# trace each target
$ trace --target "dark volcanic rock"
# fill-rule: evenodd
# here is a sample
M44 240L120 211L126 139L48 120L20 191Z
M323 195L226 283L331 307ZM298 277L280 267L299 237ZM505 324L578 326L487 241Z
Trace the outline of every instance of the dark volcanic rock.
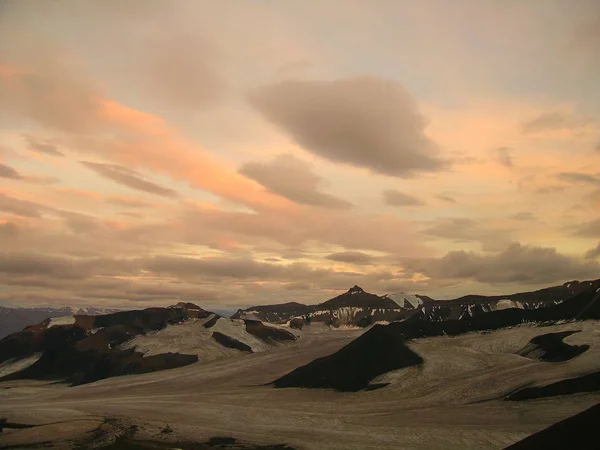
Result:
M301 318L295 318L291 320L290 321L290 325L289 323L290 328L297 329L301 330L305 324L305 320Z
M250 346L237 340L230 337L219 332L212 332L212 338L219 343L227 348L231 348L239 350L245 352L251 353L253 352Z
M394 370L417 365L423 362L422 358L407 347L403 336L395 332L387 326L375 325L374 327L332 355L317 359L306 365L298 368L273 382L276 387L280 388L289 387L330 388L341 391L356 391L366 388L371 380L382 374Z
M563 342L563 339L579 331L564 331L566 332L552 333L537 336L531 340L527 346L518 352L519 355L529 358L550 362L560 362L569 360L578 356L588 350L590 346L586 345L573 346Z
M245 326L247 332L266 342L274 342L291 341L296 340L296 336L288 331L270 326L265 326L262 322L253 320L244 320Z
M546 385L537 387L528 387L520 389L508 395L505 400L516 401L565 395L569 395L577 393L592 392L600 391L600 371L589 374L578 377L566 379Z
M506 448L506 450L563 450L567 449L572 450L595 450L599 448L597 433L598 424L600 423L600 403L578 414L557 423L514 444Z

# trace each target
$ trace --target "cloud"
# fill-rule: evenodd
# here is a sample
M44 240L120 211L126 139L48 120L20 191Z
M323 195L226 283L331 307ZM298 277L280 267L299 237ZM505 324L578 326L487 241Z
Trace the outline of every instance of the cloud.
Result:
M550 186L543 186L536 189L535 192L539 194L551 194L555 193L562 192L565 190L565 186L556 185L552 185Z
M538 115L521 123L521 130L523 134L527 134L541 132L545 131L575 129L581 127L589 123L589 120L581 117L575 117L571 114L557 111L543 113Z
M132 272L128 261L103 258L89 258L83 259L52 256L38 254L16 253L4 253L0 255L0 273L15 276L43 275L44 277L66 279L73 279L112 274L123 274Z
M505 247L511 240L511 236L512 230L487 223L480 220L475 220L467 218L442 218L434 221L427 227L421 231L423 234L453 241L458 243L471 242L481 242L483 250L489 251L498 250Z
M437 198L445 202L452 203L456 203L456 200L453 198L449 196L439 194L441 195L436 195L436 199Z
M600 266L596 263L582 261L557 252L555 248L547 248L531 246L524 246L519 243L513 243L500 253L489 255L471 252L459 251L453 251L438 259L429 259L405 261L406 268L434 279L451 279L470 280L485 283L526 283L537 284L561 282L571 279L579 279L598 276Z
M574 235L581 237L588 238L600 238L600 218L595 220L589 221L578 225L574 227Z
M7 239L13 239L18 236L19 231L18 227L14 223L6 221L0 221L0 240Z
M89 130L95 125L93 120L101 108L99 93L96 88L84 78L77 75L77 70L51 43L33 35L26 35L22 33L11 34L9 39L1 39L7 41L5 45L0 44L0 53L3 57L4 65L0 65L0 110L20 118L30 119L42 125L47 125L66 132ZM60 63L53 59L60 58Z
M42 214L49 209L42 205L32 202L15 198L2 193L0 193L0 210L8 213L23 217L38 218L42 217Z
M392 189L388 189L383 192L384 203L391 206L424 206L426 203L422 200L414 196Z
M191 33L180 33L176 32L157 37L151 36L147 44L146 51L142 50L142 56L137 58L145 75L140 81L148 91L152 93L152 98L158 98L165 104L172 105L176 108L197 111L216 106L225 94L226 90L226 83L223 76L218 68L220 58L217 49L209 41Z
M512 219L522 221L531 221L536 220L536 218L534 214L530 212L519 212L509 217Z
M127 198L111 197L104 200L108 203L116 206L132 208L147 208L154 206L150 203L142 200L131 198Z
M508 168L513 168L513 163L512 158L510 154L511 150L507 147L501 147L493 150L494 156L494 160L499 164L504 166Z
M165 197L173 198L179 196L174 190L163 187L149 181L142 179L140 174L123 166L112 164L96 163L92 162L82 161L83 165L91 169L100 175L136 190Z
M552 129L561 128L568 123L568 118L563 113L557 112L547 112L522 122L521 127L523 133L528 133L546 130L547 129Z
M600 258L600 242L596 247L589 250L584 255L586 259L595 259Z
M333 208L346 209L352 206L349 202L319 191L319 187L323 184L323 179L313 172L313 168L310 164L291 155L280 155L268 163L256 162L250 162L243 165L240 169L240 173L256 181L273 193L280 195L296 203Z
M354 251L345 251L341 252L333 253L326 256L325 259L333 261L346 263L358 265L374 265L374 259L372 256L362 252Z
M365 77L328 81L288 81L268 86L253 92L249 98L250 103L270 121L285 131L306 150L331 161L369 169L373 172L391 176L408 177L421 173L441 170L445 165L436 155L436 146L424 133L426 122L419 112L414 101L406 90L398 84L373 77Z
M0 178L6 178L16 180L22 180L23 178L16 170L9 166L4 164L0 163Z
M28 145L29 149L34 151L44 153L51 156L58 156L63 157L65 154L58 150L58 146L51 144L43 142L38 141L30 135L23 135L23 137L26 141Z
M595 185L600 185L600 174L594 175L587 174L583 173L573 172L562 172L557 175L557 178L567 182L578 183L585 183Z

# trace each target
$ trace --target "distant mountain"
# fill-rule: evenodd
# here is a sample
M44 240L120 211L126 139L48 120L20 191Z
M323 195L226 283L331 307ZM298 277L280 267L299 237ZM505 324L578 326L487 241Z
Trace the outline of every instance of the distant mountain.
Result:
M259 352L294 340L298 337L291 330L251 320L233 320L219 316L191 303L179 303L166 308L150 308L142 310L122 311L104 315L78 315L46 319L0 340L0 379L35 379L64 380L76 385L114 376L136 373L143 373L183 366L200 361L204 362L230 357L242 353Z
M295 328L299 328L308 323L317 322L336 327L343 326L358 326L365 327L374 323L382 321L388 322L408 317L404 309L390 298L380 296L366 292L360 287L355 285L346 292L322 303L317 305L305 305L293 302L277 305L257 306L237 311L231 318L246 318L280 324L288 324Z
M38 323L48 318L56 317L71 316L75 314L88 315L95 315L112 313L120 310L114 309L109 309L93 307L75 308L68 306L60 308L10 308L0 306L0 339L10 334L23 329L27 326Z
M305 305L297 303L287 303L279 305L258 306L237 311L232 318L254 318L262 321L301 327L313 321L325 323L332 326L367 326L373 323L398 321L416 315L425 320L436 322L450 320L466 320L489 312L507 309L521 309L528 310L551 307L559 304L584 292L600 289L600 280L582 282L573 281L560 285L529 292L498 296L469 295L449 300L438 300L422 295L413 295L400 292L381 296L366 292L358 286L353 287L345 293L317 305Z

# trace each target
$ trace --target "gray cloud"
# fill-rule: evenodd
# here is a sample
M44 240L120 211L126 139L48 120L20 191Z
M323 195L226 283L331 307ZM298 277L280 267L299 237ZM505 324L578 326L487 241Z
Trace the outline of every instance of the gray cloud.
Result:
M51 156L58 156L63 157L65 154L58 150L58 146L51 144L39 141L29 135L23 135L22 137L27 141L28 147L32 150L50 155Z
M536 220L536 219L535 215L530 212L519 212L509 217L512 219L522 221L531 221Z
M346 209L352 206L349 202L319 191L319 187L323 184L323 180L313 172L311 165L291 155L280 155L269 163L251 162L244 164L240 170L240 173L256 181L272 192L280 195L300 204Z
M146 75L142 78L142 83L154 97L158 98L165 103L181 108L194 110L205 109L217 105L226 92L226 84L223 76L218 69L219 57L218 52L210 42L196 35L181 33L171 33L160 36L149 36L149 42L142 51L145 54L141 61L142 69Z
M436 279L454 279L471 280L484 283L528 283L535 284L561 282L570 279L577 279L597 276L600 269L598 264L590 261L586 262L558 253L555 248L546 248L530 246L523 246L518 243L513 243L502 252L491 255L460 251L453 251L438 259L428 259L405 261L406 268Z
M573 172L564 172L558 174L556 177L562 180L568 182L580 183L584 183L596 185L600 185L600 174L594 175L587 174L583 173Z
M70 279L86 278L93 275L97 276L113 274L133 273L128 261L103 258L90 258L84 259L70 258L37 254L15 253L4 253L0 255L0 273L14 276L37 275L51 278Z
M600 219L596 219L576 226L574 229L574 235L581 237L590 238L600 238Z
M498 227L481 221L465 218L442 218L433 222L426 228L422 230L423 234L453 241L458 243L465 242L481 242L483 250L490 251L498 250L507 246L511 241L511 236L512 230Z
M43 212L47 211L49 209L42 205L32 202L26 200L22 200L0 193L0 210L8 213L23 217L40 218Z
M511 150L507 147L500 147L493 151L494 156L494 160L499 164L509 168L513 168L513 163L512 158L510 154Z
M271 122L285 131L307 150L329 160L366 168L374 172L392 176L409 177L421 172L440 171L445 165L436 155L436 146L424 133L426 122L419 112L414 100L399 84L372 77L364 77L331 81L289 81L269 86L256 91L249 98L251 104Z
M29 119L44 125L67 132L87 130L96 126L100 108L98 101L101 97L95 86L79 74L75 68L67 63L68 59L51 41L42 37L37 30L25 30L18 28L19 20L14 24L4 20L0 29L0 52L5 63L19 67L27 67L27 71L20 72L10 77L0 77L0 110L12 117Z
M445 202L452 203L456 203L456 200L453 198L449 196L439 194L441 195L436 195L436 199L437 198Z
M6 178L16 180L22 180L23 176L18 173L15 169L7 165L0 163L0 178Z
M600 258L600 242L596 247L589 250L584 255L586 259L595 259Z
M523 133L529 133L550 129L563 128L568 122L568 118L564 114L557 112L547 112L523 122L522 121L521 127Z
M312 284L305 282L290 282L285 284L284 285L284 289L291 291L303 291L308 290L312 288Z
M5 223L0 223L0 240L7 239L12 239L18 236L19 230L17 226L14 223L10 222L3 222Z
M555 185L551 185L553 186L548 186L540 187L535 190L536 193L543 194L551 194L555 193L562 192L565 190L565 186Z
M424 206L426 203L422 200L414 196L395 190L390 189L383 191L383 195L384 201L387 205L394 206Z
M100 175L124 185L136 190L161 196L173 198L179 196L174 190L163 187L151 182L142 179L140 174L123 166L112 164L96 163L92 162L82 161L83 165L91 169Z
M344 252L339 252L328 255L324 258L333 261L346 263L358 265L374 265L374 259L372 256L362 252L354 251L342 251Z

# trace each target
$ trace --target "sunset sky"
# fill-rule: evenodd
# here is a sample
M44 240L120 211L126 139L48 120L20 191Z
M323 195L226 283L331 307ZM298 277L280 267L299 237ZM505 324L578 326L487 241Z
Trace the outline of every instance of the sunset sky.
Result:
M210 310L293 301L312 303L323 301L356 284L375 294L406 292L448 299L468 293L509 293L600 276L600 5L597 0L363 0L231 0L191 1L113 0L4 1L0 2L0 305L142 307L192 301Z

